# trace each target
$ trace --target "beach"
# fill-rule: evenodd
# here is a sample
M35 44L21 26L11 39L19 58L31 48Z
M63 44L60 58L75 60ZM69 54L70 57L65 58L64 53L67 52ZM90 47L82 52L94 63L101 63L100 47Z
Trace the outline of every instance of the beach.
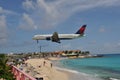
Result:
M61 64L60 65L59 61L64 59L59 58L51 57L53 58L49 58L45 59L43 58L29 59L25 61L25 65L24 65L22 70L28 74L29 75L39 80L39 79L42 80L40 79L47 80L62 80L60 79L67 80L101 80L94 77L93 79L93 76L90 76L86 74L82 73L79 72L74 70L65 68L60 66ZM19 66L18 66L19 68L21 67Z
M24 67L23 71L24 71L31 76L35 78L43 78L43 80L62 80L60 79L67 80L100 80L95 78L94 78L90 76L76 71L65 68L62 68L58 65L60 65L59 60L61 60L61 58L50 58L46 60L47 59L41 58L43 59L27 59L29 60L25 61L25 65L26 64L28 65Z
M87 58L69 59L53 58L43 59L45 58L29 59L26 61L25 60L25 64L27 64L28 65L24 67L23 71L24 71L29 75L35 78L43 78L43 80L62 80L60 79L67 80L120 80L120 75L119 77L120 72L120 68L119 70L120 65L118 64L120 64L119 60L120 55L106 55L105 57L99 58Z
M25 61L25 64L28 66L25 66L23 70L28 74L33 77L38 78L43 78L43 80L61 80L61 79L65 80L69 80L69 77L66 71L66 74L65 71L61 71L56 69L50 60L46 60L42 58L43 59L27 59L29 60ZM56 59L52 58L50 59L54 59L54 60Z

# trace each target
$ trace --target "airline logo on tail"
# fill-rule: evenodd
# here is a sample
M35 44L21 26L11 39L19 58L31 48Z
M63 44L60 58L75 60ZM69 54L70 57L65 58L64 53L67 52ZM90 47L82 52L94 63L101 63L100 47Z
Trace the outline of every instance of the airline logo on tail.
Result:
M84 34L85 28L86 30L86 25L84 25L75 33L78 34L82 34L80 35Z

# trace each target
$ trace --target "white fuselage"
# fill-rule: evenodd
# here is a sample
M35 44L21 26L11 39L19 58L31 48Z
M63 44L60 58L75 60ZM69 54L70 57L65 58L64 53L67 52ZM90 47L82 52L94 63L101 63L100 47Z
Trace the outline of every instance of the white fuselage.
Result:
M83 35L77 34L58 34L59 39L62 40L72 39L80 37L84 36ZM35 40L46 40L46 38L51 38L52 36L52 34L47 34L45 35L36 35L32 38Z

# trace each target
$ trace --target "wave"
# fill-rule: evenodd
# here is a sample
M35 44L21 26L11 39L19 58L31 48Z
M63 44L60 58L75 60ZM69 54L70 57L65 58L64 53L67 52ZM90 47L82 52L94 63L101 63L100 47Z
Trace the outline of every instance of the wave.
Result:
M67 69L65 68L55 67L55 69L68 72L73 73L72 76L75 76L73 77L69 80L82 80L80 79L85 80L103 80L99 78L97 78L97 75L91 75L84 73L73 70ZM73 78L74 78L75 79L73 79Z
M58 70L65 71L78 74L79 73L81 72L79 72L74 70L66 69L66 68L54 67Z
M120 80L120 79L112 78L108 78L111 80Z

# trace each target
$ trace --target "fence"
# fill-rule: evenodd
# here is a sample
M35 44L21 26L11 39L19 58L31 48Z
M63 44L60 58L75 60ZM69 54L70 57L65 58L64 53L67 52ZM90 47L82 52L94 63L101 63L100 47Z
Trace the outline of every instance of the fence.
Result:
M12 66L12 71L16 79L17 80L36 80L36 79L30 76L16 67L14 66Z

